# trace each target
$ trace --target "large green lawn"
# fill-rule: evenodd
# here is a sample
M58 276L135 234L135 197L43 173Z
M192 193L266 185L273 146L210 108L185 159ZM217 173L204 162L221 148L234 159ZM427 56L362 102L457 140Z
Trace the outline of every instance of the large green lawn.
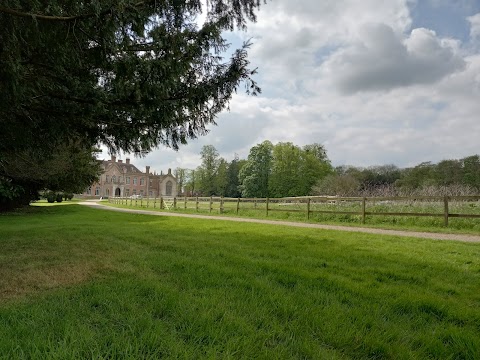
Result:
M480 359L480 244L425 240L266 225L117 213L72 205L67 206L35 207L0 217L0 358L70 359L77 358L178 358L349 359L411 358Z

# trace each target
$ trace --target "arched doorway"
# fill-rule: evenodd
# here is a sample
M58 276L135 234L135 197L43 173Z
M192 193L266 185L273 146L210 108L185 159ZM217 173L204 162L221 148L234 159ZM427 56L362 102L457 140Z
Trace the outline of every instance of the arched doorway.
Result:
M118 197L121 195L121 191L120 188L116 188L115 192L115 196L119 196Z

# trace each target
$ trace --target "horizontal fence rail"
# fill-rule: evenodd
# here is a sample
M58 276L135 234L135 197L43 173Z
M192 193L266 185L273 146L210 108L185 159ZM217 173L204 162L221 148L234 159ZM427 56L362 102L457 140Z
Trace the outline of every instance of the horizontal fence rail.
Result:
M264 211L267 217L270 212L304 213L307 220L314 214L325 214L354 215L360 217L361 222L365 224L367 216L400 216L423 217L443 217L445 226L448 226L449 218L480 218L480 195L478 196L426 196L404 197L343 197L321 196L274 198L241 198L209 197L156 197L152 198L132 197L115 197L109 198L109 202L122 205L170 210L184 210L207 211L211 213L216 210L221 214L227 211L238 214L242 210ZM417 203L428 205L433 205L442 210L437 212L427 211L423 212L413 211L386 211L380 210L391 205L409 207ZM468 203L474 208L478 208L477 213L459 213L451 211L451 204Z

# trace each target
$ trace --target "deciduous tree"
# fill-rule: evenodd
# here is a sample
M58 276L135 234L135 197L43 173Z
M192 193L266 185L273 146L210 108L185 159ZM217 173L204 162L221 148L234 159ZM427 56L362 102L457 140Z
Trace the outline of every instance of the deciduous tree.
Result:
M271 170L271 166L273 146L271 142L268 140L251 148L246 162L239 173L239 179L241 184L239 187L243 197L269 197L269 179Z
M178 167L174 170L174 174L177 180L177 188L179 192L179 193L183 193L187 190L185 189L186 185L188 169Z
M230 197L241 197L241 192L239 188L240 183L239 180L239 173L244 164L245 164L246 160L240 160L236 154L235 155L234 159L229 163L227 173L227 185L226 192L225 196Z
M197 169L198 189L203 195L207 196L216 195L216 178L219 164L220 160L219 153L213 145L204 145L200 153L202 161L201 165Z

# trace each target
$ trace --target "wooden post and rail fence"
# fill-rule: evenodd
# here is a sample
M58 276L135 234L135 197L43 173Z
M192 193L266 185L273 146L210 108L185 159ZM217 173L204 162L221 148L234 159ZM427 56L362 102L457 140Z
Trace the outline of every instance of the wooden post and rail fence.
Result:
M160 197L140 199L136 198L116 197L110 198L109 202L121 205L171 210L195 210L195 212L206 211L210 213L217 209L221 214L229 211L237 214L242 210L253 210L264 211L266 216L271 212L294 212L305 213L305 218L309 220L312 214L322 214L353 215L358 216L364 225L368 216L400 216L423 217L442 217L447 227L450 218L480 218L480 196L441 196L391 197L346 197L314 196L279 198L247 198L197 197ZM374 211L371 206L382 204L407 204L417 202L423 204L436 203L438 208L444 210L436 212ZM449 204L454 203L467 203L473 208L477 209L476 213L459 213L451 212ZM354 203L360 209L344 209Z

